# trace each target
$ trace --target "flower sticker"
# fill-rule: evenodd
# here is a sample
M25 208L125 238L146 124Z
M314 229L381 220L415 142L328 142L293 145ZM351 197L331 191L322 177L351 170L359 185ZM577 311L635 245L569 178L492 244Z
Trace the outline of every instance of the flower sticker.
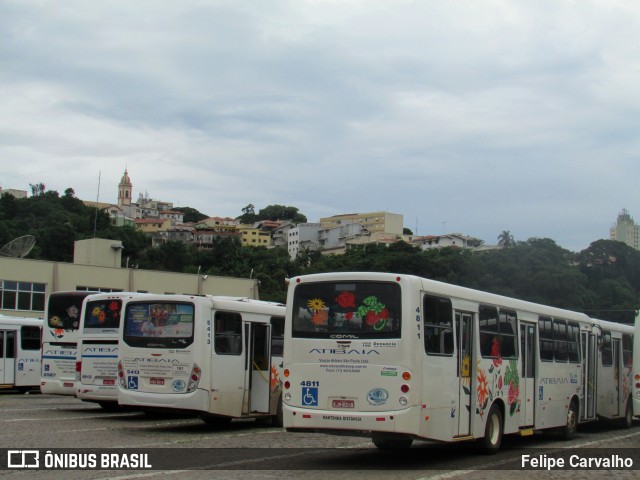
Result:
M316 298L312 299L310 299L307 303L307 307L311 310L317 312L323 310L325 307L325 303L322 299Z
M364 299L362 304L357 311L358 316L364 318L367 325L372 327L376 330L381 330L386 324L389 314L389 313L385 305L374 296L369 296Z
M336 301L340 307L345 308L355 308L355 297L352 293L347 291L343 291L336 297Z

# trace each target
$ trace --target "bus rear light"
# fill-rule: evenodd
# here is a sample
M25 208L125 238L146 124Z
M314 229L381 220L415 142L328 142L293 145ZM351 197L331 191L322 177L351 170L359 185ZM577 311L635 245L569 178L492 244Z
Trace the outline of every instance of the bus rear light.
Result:
M303 414L302 418L303 417L305 419L310 419L311 417L311 415L309 414Z
M284 382L284 387L285 389L289 389L290 387L290 383L288 380Z
M187 387L187 393L192 392L196 390L199 384L201 371L198 365L194 363L189 380Z
M285 401L288 402L291 400L292 396L290 392L287 392L284 396Z
M376 419L374 419L378 422L382 422L386 420L384 417L376 417Z
M120 387L124 389L126 389L126 382L124 372L124 370L121 362L118 362L117 371L118 369L118 382Z
M79 373L80 371L81 373L81 361L77 361L75 365L75 371Z
M408 393L410 389L408 385L404 384L401 387L401 392L404 393Z
M636 373L634 378L636 379L634 380L640 380L640 374Z
M403 406L406 406L408 403L408 399L405 397L403 396L399 398L399 404Z
M405 381L409 381L411 378L411 373L406 371L402 373L402 379Z
M289 377L290 373L288 369L284 369L283 373L285 377Z

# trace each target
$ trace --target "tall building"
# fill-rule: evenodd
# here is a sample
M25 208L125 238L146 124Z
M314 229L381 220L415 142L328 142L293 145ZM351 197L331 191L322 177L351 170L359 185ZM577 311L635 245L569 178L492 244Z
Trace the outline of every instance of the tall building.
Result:
M635 249L640 251L640 226L635 223L633 218L625 208L618 215L616 222L610 229L610 239L613 240L622 242Z

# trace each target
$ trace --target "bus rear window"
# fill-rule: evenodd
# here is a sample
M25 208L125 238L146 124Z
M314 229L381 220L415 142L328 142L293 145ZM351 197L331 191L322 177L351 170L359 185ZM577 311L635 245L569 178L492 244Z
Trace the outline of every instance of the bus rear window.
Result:
M48 327L57 329L72 330L77 330L79 326L80 315L83 299L92 292L82 292L84 293L59 294L61 295L53 294L49 298L47 322Z
M400 286L394 283L378 282L362 282L356 281L347 283L339 282L324 282L309 284L301 284L295 288L293 304L293 337L306 338L399 338L401 329Z
M127 305L124 323L124 341L131 346L155 348L184 348L193 342L194 322L194 304L171 302L162 303L152 302L132 302Z
M84 325L84 330L92 331L96 329L115 329L119 328L120 322L120 312L122 304L122 300L118 299L109 299L107 300L95 301L87 302L85 310Z

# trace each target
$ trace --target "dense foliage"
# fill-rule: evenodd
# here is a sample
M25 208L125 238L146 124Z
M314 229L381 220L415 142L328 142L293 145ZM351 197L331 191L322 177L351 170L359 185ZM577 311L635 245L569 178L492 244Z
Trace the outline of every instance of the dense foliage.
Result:
M318 252L304 252L293 262L285 250L260 247L242 247L238 239L220 238L210 250L202 251L178 242L170 242L154 249L145 235L130 227L112 227L106 215L86 206L69 188L62 197L56 192L41 192L27 199L16 199L8 194L0 197L0 245L27 233L36 236L36 246L28 258L72 262L74 240L96 237L123 240L123 262L140 268L250 278L260 280L260 295L263 299L284 301L286 294L285 279L300 274L334 271L384 271L418 275L442 281L569 309L583 311L599 318L630 322L637 307L640 290L640 253L622 243L605 240L594 241L585 251L574 253L562 248L549 238L533 238L526 241L515 241L507 230L499 235L504 248L480 253L454 248L433 249L422 251L402 242L387 247L374 244L352 248L343 255L323 256ZM295 208L274 206L265 213L272 213L281 208L287 209L290 219L302 218ZM184 211L195 218L203 214L185 207Z

